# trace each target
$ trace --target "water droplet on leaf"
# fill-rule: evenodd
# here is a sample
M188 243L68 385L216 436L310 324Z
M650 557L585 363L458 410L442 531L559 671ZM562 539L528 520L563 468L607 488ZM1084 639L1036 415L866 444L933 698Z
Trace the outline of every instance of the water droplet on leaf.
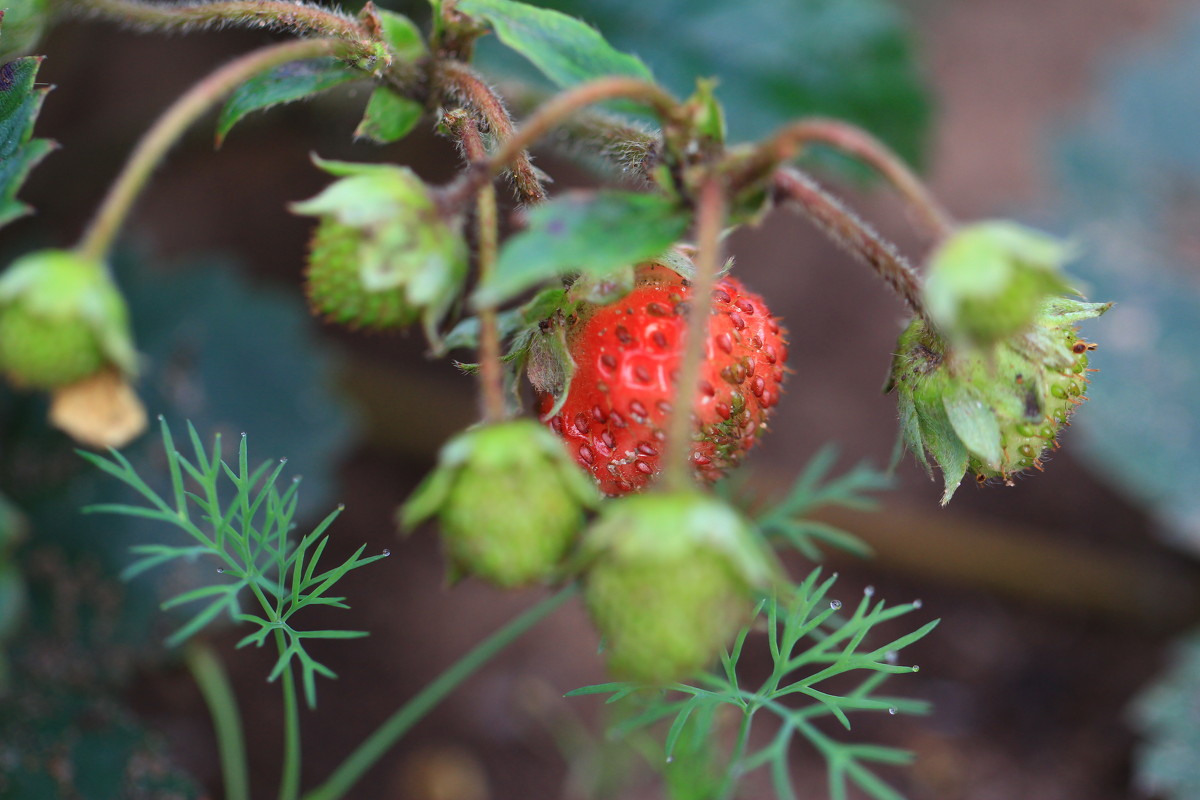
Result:
M382 550L382 555L386 557L391 555L390 549L386 549L386 548Z
M841 600L830 600L830 608L834 610L839 610L842 606Z
M869 585L864 588L863 593L864 595L869 597L874 595L876 590L874 586Z
M911 671L915 673L920 671L920 669L919 665L913 665L911 669Z
M895 651L888 651L885 655L885 661L889 664L896 664L898 660L898 653Z
M915 599L917 600L912 601L912 607L915 609L921 609L923 605L923 601L919 599Z
M895 715L898 713L898 709L895 707L890 707L887 712L891 715Z

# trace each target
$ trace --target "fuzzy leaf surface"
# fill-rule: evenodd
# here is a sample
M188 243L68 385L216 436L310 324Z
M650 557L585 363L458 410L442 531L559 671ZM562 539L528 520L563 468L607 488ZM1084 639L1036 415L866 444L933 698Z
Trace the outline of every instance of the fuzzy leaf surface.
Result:
M476 291L474 301L477 306L498 304L548 279L570 273L603 275L622 266L657 257L683 234L688 224L688 216L671 200L662 196L618 191L602 191L592 194L570 194L552 200L529 212L529 229L510 238L501 251L491 278Z

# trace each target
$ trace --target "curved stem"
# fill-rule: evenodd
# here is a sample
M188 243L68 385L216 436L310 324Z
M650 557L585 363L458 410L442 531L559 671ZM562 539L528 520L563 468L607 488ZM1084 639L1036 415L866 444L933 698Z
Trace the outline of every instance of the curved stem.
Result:
M500 172L521 153L574 113L590 105L611 99L627 99L647 104L661 119L668 120L675 116L679 107L677 102L666 92L655 84L635 78L614 77L600 79L579 85L556 96L538 109L517 132L505 141L488 163L492 175Z
M340 38L350 42L367 43L372 39L367 30L353 18L318 6L284 0L217 0L213 2L183 3L151 3L138 0L69 0L62 5L67 11L101 17L145 28L176 30L232 25L290 31L298 34Z
M318 39L291 42L258 50L232 61L211 74L175 101L143 136L105 197L77 246L81 255L96 260L103 260L134 201L145 185L152 171L187 128L231 91L246 80L262 72L292 61L334 54L346 46L339 39Z
M485 422L499 422L506 417L499 326L495 307L488 306L479 309L480 333L479 346L480 376ZM490 278L497 256L499 235L497 201L494 185L489 181L478 190L476 206L478 282L483 285ZM448 123L459 138L469 163L477 163L486 159L487 154L475 120L464 115Z
M875 137L861 128L839 120L822 118L812 118L794 122L775 134L766 146L775 153L777 163L789 160L808 144L817 143L828 145L871 166L896 188L930 233L937 239L944 238L954 230L955 223L950 214L932 194L926 186L895 152Z
M206 644L193 641L186 646L184 653L186 663L201 692L212 720L218 745L225 800L250 800L245 742L236 699L227 675L213 648Z
M283 670L281 679L284 707L284 753L279 796L279 800L295 800L299 795L301 760L301 737L298 701L292 664L288 664ZM282 632L277 630L275 636L278 649L282 654L287 646Z
M697 395L696 389L708 334L713 290L721 261L721 233L726 220L727 205L722 182L716 176L709 176L700 187L697 199L697 245L696 270L692 285L691 309L678 381L675 388L675 412L671 419L666 444L666 471L664 483L668 490L679 491L690 487L692 478L692 417Z
M921 294L921 278L896 248L839 201L825 192L807 175L795 169L783 169L775 173L772 184L776 195L791 201L825 233L842 248L876 271L910 307L914 313L924 318L926 314Z
M573 582L523 613L479 644L396 711L344 761L325 783L304 795L304 800L336 800L344 795L398 740L433 708L491 658L554 611L578 590Z

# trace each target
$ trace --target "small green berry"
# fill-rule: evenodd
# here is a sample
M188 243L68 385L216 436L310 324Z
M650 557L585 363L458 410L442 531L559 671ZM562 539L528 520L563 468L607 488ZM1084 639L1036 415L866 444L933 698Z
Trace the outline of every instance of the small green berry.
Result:
M946 488L942 502L947 503L964 475L970 470L981 483L996 477L1011 485L1012 475L1033 467L1041 470L1041 458L1046 446L1057 447L1056 437L1086 393L1088 353L1095 347L1079 337L1075 323L1104 313L1112 304L1086 303L1065 298L1055 298L1045 303L1035 323L1022 333L1002 341L987 351L953 348L921 318L914 319L900 337L888 387L898 393L902 441L929 470L928 456L942 470Z
M616 677L658 684L683 679L710 665L749 617L752 607L752 590L769 585L777 570L773 558L749 522L723 501L695 491L633 495L609 503L585 534L582 549L587 565L584 575L584 599L594 623L604 639L609 668Z
M44 250L20 258L0 278L0 368L14 385L26 388L49 390L82 380L110 364L128 375L134 371L136 364L125 303L103 265L68 251Z
M314 198L291 206L296 213L315 216L320 220L310 251L308 270L308 292L315 311L354 327L396 327L420 319L430 340L437 341L437 326L461 292L467 269L468 250L459 230L460 220L445 218L430 190L410 169L392 165L318 161L318 165L339 178Z
M312 310L330 321L356 328L383 330L407 326L419 318L419 311L408 304L403 289L398 287L379 291L368 291L362 284L357 263L357 254L363 240L360 230L342 224L333 219L322 219L315 230L310 247L310 256L306 272L306 290Z
M584 509L598 503L597 491L554 434L532 420L522 419L472 428L451 439L442 449L437 466L400 510L402 526L409 529L436 514L443 542L451 563L451 576L475 575L505 589L559 578L559 568L583 527Z

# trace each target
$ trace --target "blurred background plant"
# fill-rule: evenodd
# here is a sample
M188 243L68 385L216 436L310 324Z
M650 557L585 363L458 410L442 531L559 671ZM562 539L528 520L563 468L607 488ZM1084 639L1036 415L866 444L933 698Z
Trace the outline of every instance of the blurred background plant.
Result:
M1200 359L1191 344L1200 315L1200 249L1196 242L1200 109L1191 78L1200 66L1200 19L1183 2L1124 0L1042 2L829 0L641 4L607 0L551 4L596 24L618 48L639 54L666 85L686 95L692 75L716 75L734 140L759 135L798 113L834 114L862 124L926 170L945 203L964 217L1009 214L1078 239L1082 256L1073 269L1093 297L1114 300L1088 405L1045 474L1010 489L962 490L948 513L933 509L937 491L908 463L878 510L822 509L809 533L846 528L874 550L870 561L829 552L850 597L869 584L888 597L920 597L943 626L911 649L922 668L906 692L934 704L931 717L856 720L856 734L918 754L914 768L883 773L910 798L1194 798L1198 783L1195 628L1200 616L1196 550ZM353 85L245 120L214 156L204 125L177 148L140 203L115 266L146 367L137 387L149 409L231 439L250 430L257 453L300 465L305 477L299 518L315 521L339 499L348 505L328 555L345 559L360 542L401 555L344 581L369 640L352 643L310 721L304 777L317 781L395 705L378 699L409 696L470 645L530 602L471 582L447 592L432 539L395 540L390 512L428 469L441 442L475 417L471 386L445 362L427 362L417 337L347 335L309 319L298 283L308 225L284 209L322 187L307 154L411 163L426 180L446 180L456 167L453 149L424 129L388 148L348 142L366 96ZM177 622L157 611L164 592L189 583L186 564L159 580L116 581L131 546L158 537L144 520L79 516L81 506L125 497L74 454L70 441L45 426L45 400L0 388L0 627L7 691L0 703L0 797L197 797L218 787L217 756L203 702L176 653L159 644ZM478 675L372 772L353 798L655 797L660 753L632 756L603 739L600 703L558 698L569 689L605 680L578 609L569 607ZM732 240L742 278L774 300L798 347L788 398L751 466L756 486L779 488L831 439L847 461L886 462L895 436L895 404L878 393L901 322L900 310L873 280L794 218L774 218ZM235 31L168 39L68 20L50 29L37 81L52 84L35 131L63 145L34 169L18 195L38 212L3 228L3 258L75 238L138 133L199 74L270 37ZM278 693L262 689L272 656L243 651L229 661L249 726L253 796L270 792L280 758ZM893 200L836 159L822 159L823 179L858 182L851 201L909 252L921 252ZM795 786L825 785L825 764L814 751L793 748L790 767ZM165 475L159 444L149 435L123 451L142 473ZM587 185L594 177L547 149L539 161L565 185ZM482 58L519 80L530 74L484 41ZM745 654L745 669L771 672L766 654ZM239 635L216 632L213 647L230 653ZM395 7L421 21L428 8L415 2ZM667 775L675 797L688 797L688 783Z

